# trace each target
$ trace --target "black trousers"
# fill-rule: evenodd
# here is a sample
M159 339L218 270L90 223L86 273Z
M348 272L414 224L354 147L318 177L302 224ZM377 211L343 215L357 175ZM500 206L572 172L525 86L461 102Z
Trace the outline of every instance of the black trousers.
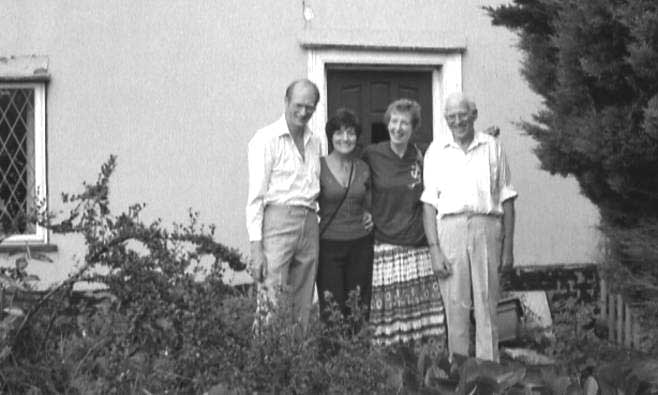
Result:
M332 296L331 300L335 301L345 317L351 313L347 303L351 291L360 288L359 301L365 314L365 319L368 319L371 295L373 256L373 249L374 239L371 234L365 237L353 240L320 240L318 273L316 279L322 319L326 322L328 318L328 309L329 303L324 292L330 292Z

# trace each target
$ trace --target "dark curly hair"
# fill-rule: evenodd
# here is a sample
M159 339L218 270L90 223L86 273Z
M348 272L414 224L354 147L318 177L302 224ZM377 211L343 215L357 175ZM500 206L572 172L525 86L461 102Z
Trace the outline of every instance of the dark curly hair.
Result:
M341 108L336 110L335 114L329 118L325 126L325 131L329 147L329 151L333 151L332 138L334 133L345 127L350 127L354 128L358 140L361 134L361 129L356 116L351 110L345 108Z

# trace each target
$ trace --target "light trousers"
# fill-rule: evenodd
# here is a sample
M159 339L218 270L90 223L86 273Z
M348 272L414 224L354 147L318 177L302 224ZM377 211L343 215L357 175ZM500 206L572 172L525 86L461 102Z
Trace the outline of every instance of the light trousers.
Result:
M451 263L453 272L450 277L440 280L440 287L445 306L448 334L448 345L450 353L468 355L470 335L470 310L474 307L475 327L475 355L479 359L498 361L498 334L496 324L497 305L499 298L499 269L501 261L502 237L502 218L497 216L461 214L444 216L437 220L440 246L449 263Z
M267 297L267 301L273 306L277 306L283 294L292 304L292 311L304 328L307 324L313 297L313 292L318 263L319 239L318 218L314 210L301 206L291 206L269 205L264 209L263 220L263 236L262 241L267 272L263 283L259 285L259 292ZM280 306L281 311L286 309Z

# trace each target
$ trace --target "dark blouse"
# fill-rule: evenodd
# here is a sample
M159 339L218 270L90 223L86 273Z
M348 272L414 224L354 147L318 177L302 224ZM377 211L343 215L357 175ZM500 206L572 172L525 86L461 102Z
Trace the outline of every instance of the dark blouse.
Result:
M354 169L354 176L347 195L337 214L321 236L322 239L333 240L353 240L369 235L361 223L365 208L366 195L369 191L369 169L365 162L356 159ZM335 211L345 192L345 187L341 185L330 170L324 157L321 160L319 206L320 210L320 230L324 229L329 218Z
M370 167L372 187L372 212L375 229L375 240L385 243L408 246L423 246L427 245L422 221L423 209L420 197L423 191L422 174L422 153L413 145L409 145L402 158L392 151L388 140L366 147L363 157Z

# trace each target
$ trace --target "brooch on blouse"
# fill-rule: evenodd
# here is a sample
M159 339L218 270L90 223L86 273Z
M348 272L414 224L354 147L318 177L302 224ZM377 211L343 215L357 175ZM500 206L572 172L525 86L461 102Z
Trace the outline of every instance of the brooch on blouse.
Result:
M413 189L422 182L422 169L419 163L415 161L411 167L411 169L410 174L413 179L413 181L409 184L408 185L409 189Z

